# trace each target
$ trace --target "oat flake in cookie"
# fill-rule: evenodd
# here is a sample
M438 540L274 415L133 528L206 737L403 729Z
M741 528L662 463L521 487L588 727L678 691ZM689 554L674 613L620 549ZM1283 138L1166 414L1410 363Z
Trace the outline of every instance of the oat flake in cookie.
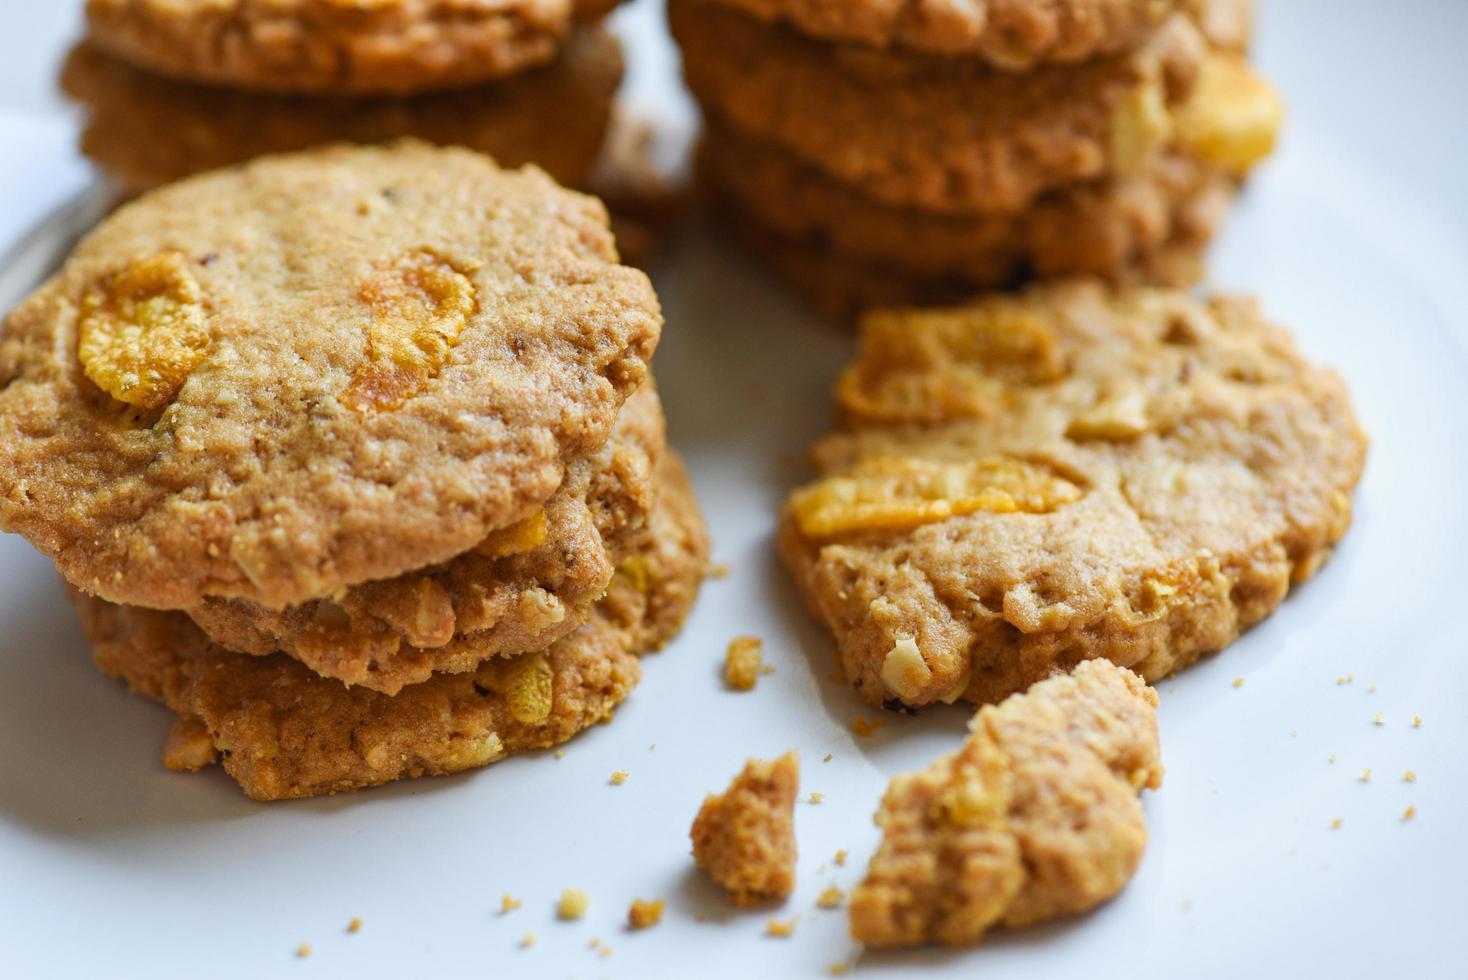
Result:
M834 633L846 674L867 702L911 707L960 698L990 703L1084 659L1105 657L1154 681L1233 641L1319 568L1350 524L1352 492L1362 472L1367 446L1340 378L1303 360L1288 334L1266 321L1252 301L1078 283L1051 286L947 309L870 314L864 321L860 355L836 386L845 429L817 443L812 457L821 478L791 494L781 517L781 550L813 613Z
M271 158L167 187L121 209L83 240L58 274L8 316L0 342L0 527L26 535L76 587L111 601L161 608L195 607L206 596L238 597L276 608L449 559L529 515L561 484L566 463L603 445L625 399L644 381L662 323L656 298L644 274L620 265L601 203L558 187L538 170L505 171L474 153L405 142L372 149L341 147Z

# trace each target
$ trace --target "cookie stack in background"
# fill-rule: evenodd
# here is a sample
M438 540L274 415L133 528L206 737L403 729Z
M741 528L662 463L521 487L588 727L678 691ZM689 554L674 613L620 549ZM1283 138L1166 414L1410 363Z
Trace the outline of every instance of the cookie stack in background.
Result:
M661 332L660 306L645 275L619 264L604 207L529 168L512 172L473 152L404 141L381 147L340 147L269 157L158 189L121 208L81 242L58 274L7 317L0 340L0 528L24 534L67 578L100 668L179 714L164 754L169 768L195 769L217 761L257 800L308 796L485 765L517 751L553 746L608 718L640 678L637 656L670 640L692 604L707 563L706 535L681 464L669 447L649 364Z
M582 186L602 146L623 68L620 45L600 24L616 0L521 0L492 4L442 0L342 3L335 0L273 0L268 4L195 0L88 0L88 37L73 50L63 69L62 87L85 111L83 151L132 193L268 153L295 151L334 141L374 143L408 135L442 145L462 145L489 154L506 166L535 162L564 185Z
M945 301L1031 279L1079 275L1184 285L1201 276L1201 255L1244 176L1272 150L1283 112L1278 98L1244 59L1253 14L1248 0L982 0L974 4L856 2L838 5L807 0L669 0L670 23L683 52L684 76L704 111L706 129L699 165L736 231L777 273L825 313L842 319L866 307Z

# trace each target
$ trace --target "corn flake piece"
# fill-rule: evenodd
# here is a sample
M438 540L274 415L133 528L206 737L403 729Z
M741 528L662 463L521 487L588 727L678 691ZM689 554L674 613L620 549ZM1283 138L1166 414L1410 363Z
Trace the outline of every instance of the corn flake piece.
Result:
M443 257L427 249L407 254L379 269L360 286L359 295L370 307L366 356L355 373L343 397L343 402L358 413L393 410L422 390L447 361L476 306L475 288L468 278Z
M490 665L491 669L498 671L501 681L494 686L503 695L513 717L522 724L533 725L543 724L549 717L553 704L554 674L549 660L544 650L516 656Z
M1194 95L1178 110L1175 118L1178 141L1185 149L1241 177L1272 153L1283 121L1284 107L1276 91L1240 58L1216 56L1205 61Z
M730 642L726 652L724 676L729 687L741 691L748 691L753 689L761 672L763 641L756 636L739 636Z
M475 553L487 558L495 559L524 554L544 544L549 534L547 513L542 506L528 518L492 532L475 548Z
M874 423L936 423L962 418L990 416L1001 408L1004 381L1040 384L1064 377L1065 364L1056 334L1035 312L1012 300L995 299L965 307L935 310L876 311L862 319L861 358L841 375L834 392L840 405L851 418Z
M86 293L81 302L78 330L78 358L88 379L117 400L145 410L159 409L174 399L203 356L209 342L200 287L190 271L187 257L174 250L134 260Z
M1173 128L1161 84L1150 84L1135 88L1119 101L1112 111L1109 133L1110 158L1113 172L1122 177L1136 177L1145 174L1152 161L1171 136Z
M1082 497L1080 488L1041 465L1009 457L993 456L970 461L942 462L915 458L877 457L861 462L847 474L820 480L797 491L790 500L801 533L810 539L823 540L873 531L897 532L981 511L996 513L1047 513Z

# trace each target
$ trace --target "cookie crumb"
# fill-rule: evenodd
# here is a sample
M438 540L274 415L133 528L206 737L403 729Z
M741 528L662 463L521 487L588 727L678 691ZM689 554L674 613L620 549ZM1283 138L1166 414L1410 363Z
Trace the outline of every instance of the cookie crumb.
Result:
M1364 783L1370 781L1372 773L1371 768L1364 768L1360 777L1360 781Z
M1377 726L1383 726L1385 722L1384 714L1379 712L1373 716L1373 724Z
M1401 818L1404 823L1411 820L1416 816L1416 807L1410 804L1404 811Z
M822 759L823 763L829 763L833 757L831 753L827 753Z
M831 885L822 891L817 899L816 905L823 909L839 909L845 900L845 893L835 885Z
M1333 754L1328 757L1327 761L1330 764L1334 764L1336 761L1336 756Z
M797 922L797 918L793 918L782 922L773 918L767 921L766 933L769 937L786 938L793 934Z
M1368 693L1375 693L1377 689L1377 684L1373 681L1369 686Z
M1409 769L1404 771L1403 776L1403 781L1410 783L1415 783L1417 778L1415 772L1415 771Z
M536 942L536 937L534 933L527 932L522 937L519 944L521 948L528 948L533 946Z
M847 860L848 852L844 849L842 849L837 851L834 857L834 862L839 866L844 866Z
M809 804L821 804L825 798L823 793L812 791L809 796Z
M302 959L309 958L312 954L312 947L308 944L302 943L295 949L295 957Z
M665 907L665 902L661 899L649 901L634 899L629 907L628 916L628 926L632 929L645 929L657 925L661 920Z
M1342 818L1337 817L1332 820L1329 827L1333 830L1338 829L1342 826L1343 821Z
M1241 677L1236 677L1232 682L1232 687L1236 689L1241 688L1245 680Z
M360 932L362 925L362 919L359 917L354 917L349 922L346 928L346 932L349 934L356 934Z
M558 917L564 920L576 920L584 916L589 906L589 898L585 892L579 889L564 889L559 900L557 910Z
M625 783L629 777L629 772L624 770L618 770L613 773L610 778L611 785L621 785Z
M555 750L554 757L559 760L565 758L566 754L566 750L563 748Z
M724 676L727 684L730 688L740 691L748 691L754 688L762 671L762 657L763 641L757 637L745 635L737 637L729 643L726 653Z
M844 976L849 972L850 966L845 963L836 963L828 966L827 971L830 976Z
M514 897L506 892L502 897L500 912L503 915L522 907L523 901Z
M694 859L727 893L734 904L748 906L767 899L782 899L789 895L795 883L796 852L793 813L798 794L799 762L793 751L774 761L750 760L724 793L707 795L690 830Z
M589 948L597 952L604 958L609 957L613 951L611 947L606 945L598 937L593 937L588 944Z
M1422 717L1419 715L1414 715L1412 725L1412 727L1416 728L1420 728L1422 725Z
M721 562L709 566L707 576L709 579L720 580L728 577L730 573L730 566L726 563Z
M859 718L852 722L852 730L855 735L863 738L871 736L875 729L873 725L865 719Z

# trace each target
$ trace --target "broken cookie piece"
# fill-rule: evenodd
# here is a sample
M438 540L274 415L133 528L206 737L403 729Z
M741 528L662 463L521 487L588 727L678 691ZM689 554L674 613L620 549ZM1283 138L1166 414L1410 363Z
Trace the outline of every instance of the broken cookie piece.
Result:
M799 759L793 751L773 761L750 760L723 795L708 795L691 828L694 860L726 891L735 904L745 906L787 897L794 887L796 854L794 831L794 807L799 781Z
M849 912L852 937L870 946L890 947L935 942L954 945L977 943L992 926L1017 927L1083 911L1116 896L1139 866L1147 836L1138 791L1161 786L1162 772L1155 713L1158 695L1135 674L1103 660L1091 660L977 713L963 748L919 773L897 777L889 786L876 817L884 837L863 881L852 893Z

